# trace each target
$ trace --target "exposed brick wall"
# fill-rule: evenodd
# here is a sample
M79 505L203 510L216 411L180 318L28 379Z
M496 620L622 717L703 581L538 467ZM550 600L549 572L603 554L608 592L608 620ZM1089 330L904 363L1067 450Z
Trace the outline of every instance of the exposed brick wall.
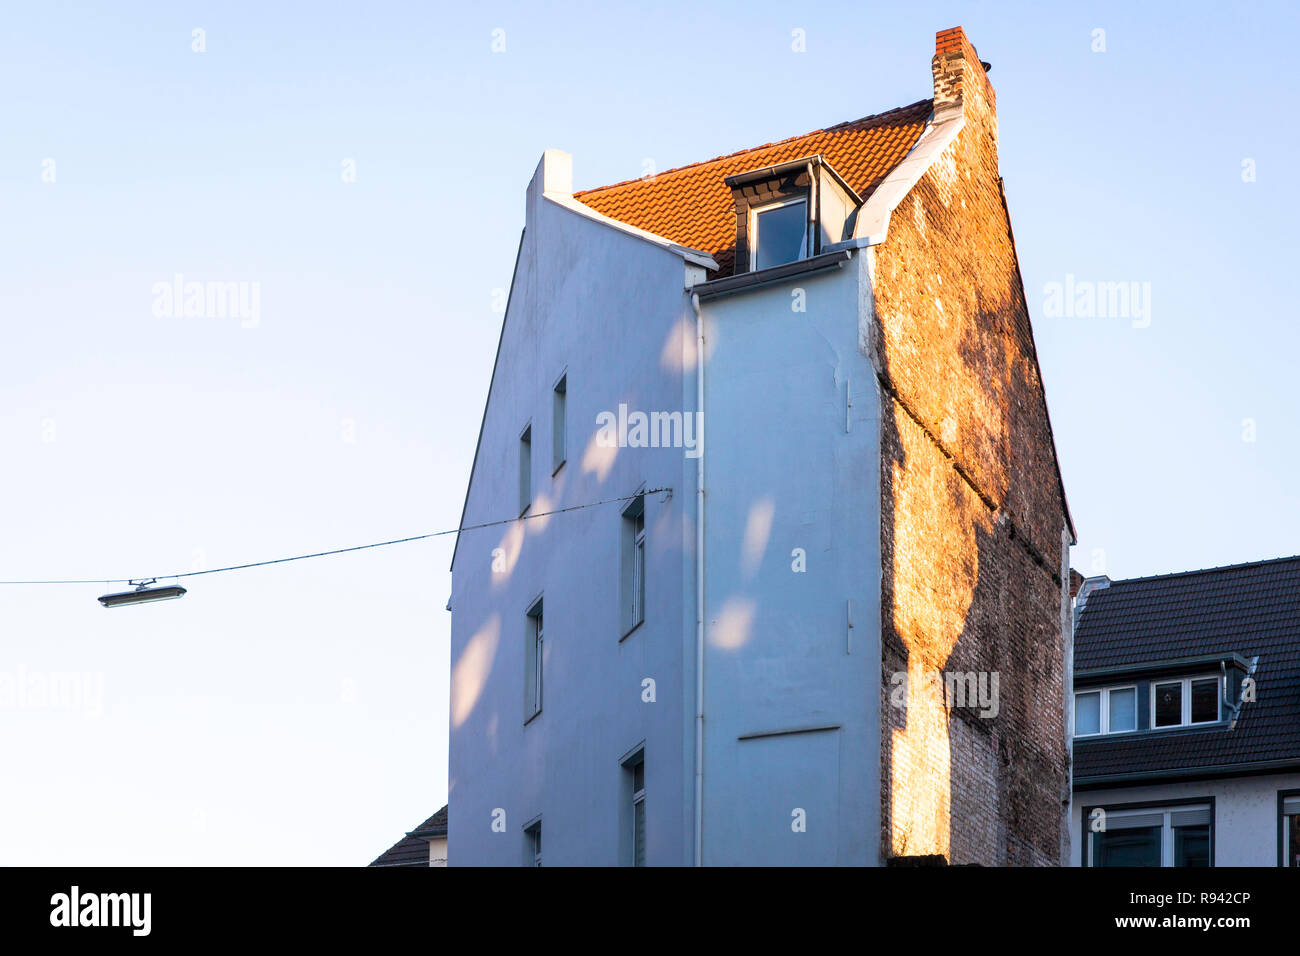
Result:
M936 105L963 109L967 125L894 212L886 241L875 249L875 358L882 380L882 648L882 851L884 855L944 853L952 863L1047 865L1061 863L1062 800L1067 794L1067 754L1064 737L1061 550L1066 516L1023 290L999 178L992 90L968 40L947 30L936 42ZM999 713L984 718L975 707L953 708L926 691L926 674L997 672ZM893 706L893 674L908 673L906 707Z

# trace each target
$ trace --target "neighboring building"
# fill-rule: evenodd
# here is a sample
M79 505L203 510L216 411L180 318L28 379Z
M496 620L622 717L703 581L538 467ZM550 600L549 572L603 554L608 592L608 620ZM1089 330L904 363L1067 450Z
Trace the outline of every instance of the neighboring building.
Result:
M1062 863L1068 837L1068 546L1073 542L998 165L994 91L973 48L960 28L937 34L932 100L640 179L574 194L570 157L547 150L527 191L526 218L461 524L465 529L519 515L521 520L460 533L452 566L450 791L459 808L448 838L454 864L881 864L902 856L992 865ZM946 680L968 699L930 693Z
M447 862L448 807L444 806L368 865L372 867L445 867Z
M1104 576L1085 580L1076 601L1074 743L1073 866L1300 866L1300 556L1220 568L1111 582Z

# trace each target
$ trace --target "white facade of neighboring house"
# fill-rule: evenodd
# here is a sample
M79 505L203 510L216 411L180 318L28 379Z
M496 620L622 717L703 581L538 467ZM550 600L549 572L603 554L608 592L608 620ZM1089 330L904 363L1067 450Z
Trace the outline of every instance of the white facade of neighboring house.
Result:
M1112 582L1104 576L1084 580L1076 601L1074 700L1074 788L1071 812L1072 866L1300 866L1300 558L1286 558L1207 570Z
M1107 809L1111 826L1160 814L1162 863L1165 867L1174 865L1174 814L1202 811L1211 819L1214 836L1212 861L1214 866L1278 867L1280 856L1300 854L1300 841L1294 839L1300 818L1300 772L1170 783L1160 785L1092 790L1076 793L1071 818L1071 829L1082 838L1071 841L1071 866L1081 866L1081 850L1086 847L1085 814L1096 807Z

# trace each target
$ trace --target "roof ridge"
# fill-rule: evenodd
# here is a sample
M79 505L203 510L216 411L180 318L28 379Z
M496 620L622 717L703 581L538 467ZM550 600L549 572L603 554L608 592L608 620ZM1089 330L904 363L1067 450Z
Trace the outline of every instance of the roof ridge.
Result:
M1177 572L1170 572L1131 578L1113 580L1106 590L1117 585L1127 584L1204 574L1210 574L1253 567L1261 567L1291 561L1300 560L1300 554L1272 558Z
M882 120L896 114L914 110L923 105L932 105L933 99L923 99L916 102L853 120L846 121L824 128L809 131L760 145L745 148L704 160L698 161L655 173L651 179L658 180L676 173L680 173L713 163L758 151L773 148L800 139L816 135L860 126L876 121ZM587 195L646 182L648 178L635 178L574 192L573 197L578 198Z

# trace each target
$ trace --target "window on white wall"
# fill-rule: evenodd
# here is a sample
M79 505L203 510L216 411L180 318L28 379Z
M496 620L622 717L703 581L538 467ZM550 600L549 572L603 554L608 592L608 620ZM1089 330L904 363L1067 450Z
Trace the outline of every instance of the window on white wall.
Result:
M532 472L531 449L531 424L521 433L519 456L519 511L521 515L527 511L532 501L532 483L531 478Z
M1289 868L1300 868L1300 791L1283 792L1279 797L1281 818L1280 823L1280 865Z
M560 378L553 390L553 458L552 467L553 475L565 463L567 456L567 411L566 407L567 393L567 374Z
M646 794L644 768L644 750L623 765L630 778L631 798L630 864L635 867L646 866Z
M646 594L646 539L644 494L634 499L623 512L621 589L622 593L622 633L625 635L644 622Z
M525 721L530 720L541 711L543 695L544 630L543 601L540 597L527 612L526 621L525 676Z
M541 820L537 820L525 829L525 857L524 862L526 866L542 867L542 825Z
M1210 867L1212 860L1212 843L1213 821L1210 803L1117 809L1105 809L1105 829L1089 832L1085 843L1086 865L1097 867ZM1084 819L1086 827L1092 808L1085 808Z

